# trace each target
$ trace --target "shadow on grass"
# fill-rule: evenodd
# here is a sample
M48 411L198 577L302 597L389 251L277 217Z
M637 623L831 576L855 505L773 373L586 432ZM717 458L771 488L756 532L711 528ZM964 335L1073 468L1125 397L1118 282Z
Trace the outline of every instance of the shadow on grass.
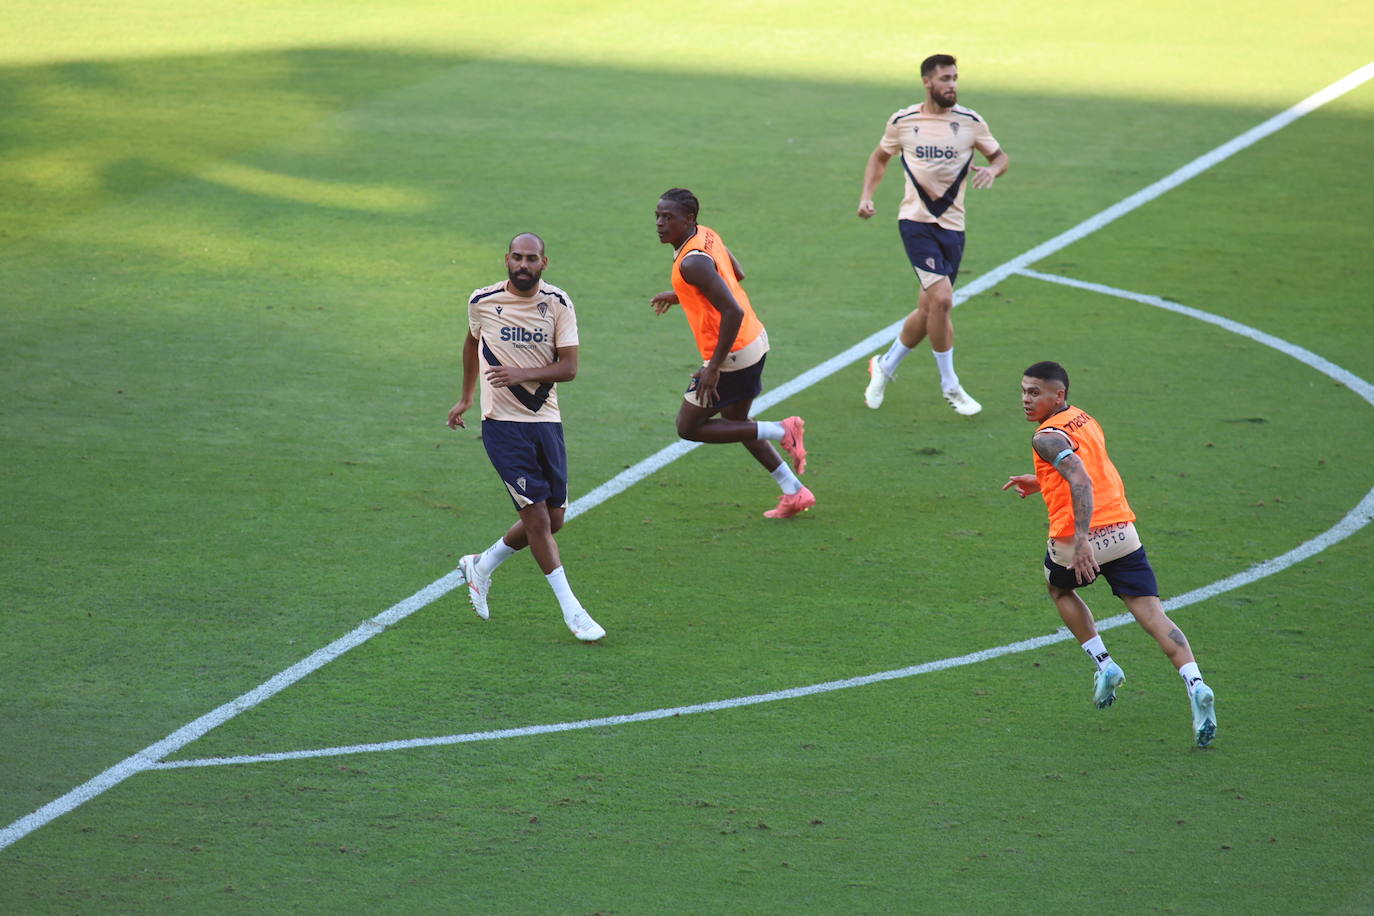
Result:
M0 753L5 815L19 815L274 673L417 585L415 570L438 564L434 523L417 524L409 500L453 468L418 452L419 424L435 429L451 387L461 293L498 276L500 247L515 231L535 227L551 240L551 280L572 290L582 309L588 368L585 417L626 419L583 428L587 465L603 470L656 450L670 433L623 392L660 390L691 361L684 331L627 319L666 279L666 254L651 234L651 204L666 186L692 186L740 255L780 349L769 368L780 381L889 322L912 289L894 232L852 218L862 166L890 112L916 99L914 88L528 64L354 47L17 68L0 72L1 283L7 295L1 344L8 454L20 465L6 485L6 506L18 507L2 572L21 611L8 618L0 720L24 725ZM1014 174L971 206L969 277L1056 234L1274 113L1137 100L984 93L968 84L964 93L1016 159ZM462 517L465 537L486 537L507 519L508 507L496 497ZM362 195L393 191L414 207L351 206L335 189ZM462 486L494 488L476 450L463 452ZM482 650L503 663L526 652L527 633L507 630L509 642ZM895 212L900 177L893 171L882 188L884 215ZM1335 133L1354 136L1363 124L1322 114ZM644 684L664 670L642 643ZM686 677L700 673L696 662L672 657ZM600 675L578 669L569 675L584 686ZM435 671L450 670L453 658L433 656ZM696 636L704 655L714 650L709 634Z

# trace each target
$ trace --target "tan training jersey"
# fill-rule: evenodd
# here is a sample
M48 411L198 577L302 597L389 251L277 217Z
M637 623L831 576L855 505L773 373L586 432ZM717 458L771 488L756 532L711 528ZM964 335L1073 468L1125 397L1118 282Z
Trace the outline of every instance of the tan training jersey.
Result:
M943 114L925 114L919 104L895 112L889 120L880 143L881 149L898 159L904 172L905 194L899 212L899 219L933 223L947 229L962 231L965 227L964 197L970 176L975 148L989 158L1001 148L986 123L975 111L957 105Z
M555 361L556 349L579 346L575 311L571 298L560 288L541 282L538 294L528 299L509 292L503 281L474 291L469 299L468 318L470 333L478 342L481 414L484 419L523 422L561 422L555 385L551 383L527 384L508 387L492 387L484 372L489 366L543 367Z

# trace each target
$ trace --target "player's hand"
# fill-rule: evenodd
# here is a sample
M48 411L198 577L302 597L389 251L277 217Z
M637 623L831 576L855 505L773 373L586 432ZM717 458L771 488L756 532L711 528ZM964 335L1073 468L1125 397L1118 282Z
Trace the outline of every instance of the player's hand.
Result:
M858 217L865 220L871 218L876 212L874 201L870 199L860 201L857 213Z
M503 365L490 367L484 372L488 382L494 387L510 387L527 381L527 370L517 367Z
M1040 491L1039 479L1033 474L1011 476L1001 489L1004 491L1014 486L1019 497L1023 499L1032 494Z
M1071 567L1074 572L1076 581L1080 585L1090 584L1096 579L1100 569L1087 538L1082 536L1076 536L1074 542L1074 552Z
M708 408L715 403L717 397L720 369L704 366L695 373L693 377L696 381L695 395L700 406Z
M971 167L974 173L971 181L972 187L980 189L990 188L995 182L997 175L986 166L980 167L975 165Z
M448 413L447 420L447 426L452 429L465 428L466 425L461 415L471 406L471 398L465 398L453 406Z
M651 300L651 305L654 310L656 315L663 315L674 304L678 303L679 299L675 291L664 291L654 296Z

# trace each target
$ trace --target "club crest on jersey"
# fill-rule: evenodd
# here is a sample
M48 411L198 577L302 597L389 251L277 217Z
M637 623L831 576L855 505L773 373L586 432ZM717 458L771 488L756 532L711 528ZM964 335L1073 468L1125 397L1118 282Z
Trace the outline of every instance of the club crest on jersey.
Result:
M538 311L541 317L542 318L546 317L548 308L547 302L541 301L537 306Z
M960 128L960 124L956 122L951 122L949 125L951 131L953 135L958 136Z

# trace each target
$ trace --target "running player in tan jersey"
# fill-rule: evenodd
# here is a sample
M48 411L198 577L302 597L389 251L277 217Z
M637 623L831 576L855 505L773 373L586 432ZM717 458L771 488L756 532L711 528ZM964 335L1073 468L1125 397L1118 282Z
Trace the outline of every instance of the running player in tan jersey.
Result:
M876 410L883 402L885 390L905 356L928 336L940 376L943 396L958 414L971 416L981 411L981 405L965 392L954 369L952 310L953 290L964 248L964 198L966 187L989 188L1009 167L1009 159L978 114L957 104L958 72L955 57L938 53L921 62L921 75L927 98L920 104L899 111L890 117L881 140L870 156L864 173L858 217L869 220L876 211L873 195L894 155L903 165L905 189L898 225L907 254L921 286L917 308L906 317L899 334L886 353L869 359L870 378L864 396L867 406ZM984 168L973 164L975 150L988 160Z
M663 193L655 210L659 241L673 246L675 255L671 276L673 289L652 296L651 305L659 316L678 303L686 315L704 363L693 375L677 417L677 432L682 439L710 443L740 442L771 475L783 491L777 506L762 513L768 518L788 518L812 508L816 498L796 477L805 471L804 420L794 416L778 422L750 420L749 408L762 389L762 372L768 348L767 334L741 285L745 273L716 231L698 224L699 200L687 189L675 188ZM777 441L794 460L795 472L779 456L771 441Z
M484 553L463 556L459 562L474 610L483 621L489 618L488 596L492 574L503 561L528 545L560 604L566 625L580 641L602 639L606 631L587 613L569 586L554 535L563 524L567 502L567 463L555 384L572 380L577 374L579 341L574 306L566 292L540 280L547 263L543 241L534 233L523 233L512 239L505 257L508 280L475 290L468 303L468 333L464 339L462 397L447 414L449 428L466 427L463 415L471 406L481 372L482 443L517 509L519 520Z
M1045 361L1026 368L1021 383L1025 419L1038 425L1032 440L1035 473L1012 476L1001 489L1015 488L1021 499L1037 491L1043 494L1050 517L1049 543L1044 561L1048 590L1066 626L1095 663L1094 704L1101 709L1113 704L1116 689L1124 680L1124 673L1107 651L1089 608L1076 591L1102 575L1138 622L1154 638L1184 679L1192 709L1194 743L1206 747L1216 734L1214 692L1204 683L1187 638L1168 616L1159 600L1156 578L1134 526L1135 515L1127 501L1120 476L1108 455L1101 426L1088 413L1067 403L1068 373L1059 363Z

